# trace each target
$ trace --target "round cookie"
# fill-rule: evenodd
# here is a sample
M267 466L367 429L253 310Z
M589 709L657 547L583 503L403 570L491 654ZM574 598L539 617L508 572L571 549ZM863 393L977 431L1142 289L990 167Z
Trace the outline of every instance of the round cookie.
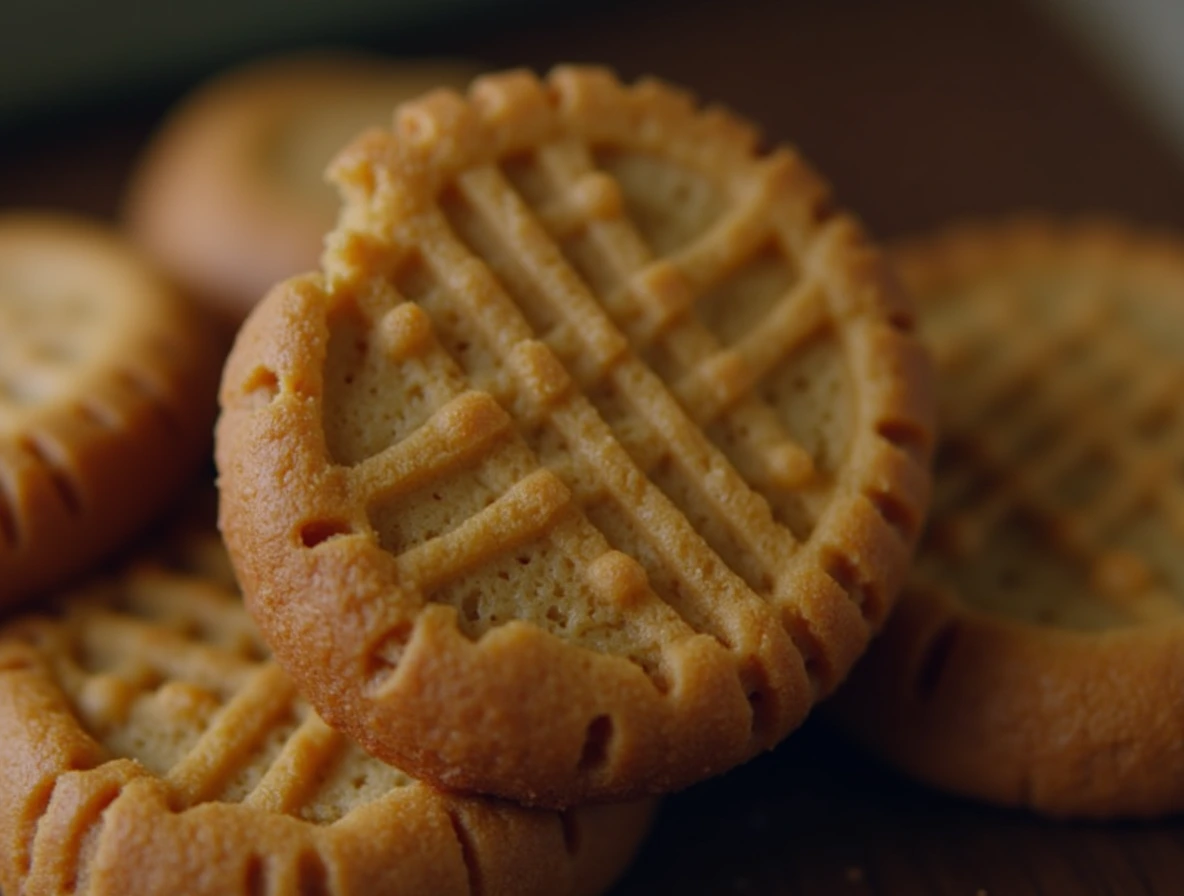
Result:
M1184 809L1184 740L1180 736L1184 691L1184 422L1179 398L1184 381L1184 246L1126 231L1114 225L1024 221L959 229L903 246L895 257L918 302L919 324L936 357L942 444L939 448L931 526L898 609L834 704L840 723L890 762L923 781L969 796L1058 815L1144 816Z
M652 803L592 807L559 814L442 793L371 757L322 722L299 697L287 676L269 658L240 603L212 535L173 552L198 564L188 571L145 560L114 577L61 598L56 615L22 617L0 631L0 739L7 757L0 778L0 884L8 893L77 892L93 896L174 893L219 895L277 893L573 894L600 893L622 872L647 831L653 811Z
M130 182L124 213L130 232L184 288L236 325L273 284L316 266L325 232L332 228L337 211L337 198L322 176L335 151L363 128L387 122L396 103L440 85L463 87L479 70L470 63L424 60L398 63L361 55L308 53L267 59L228 72L197 89L168 118L147 149Z
M99 224L62 216L12 213L0 217L0 608L55 586L101 559L146 523L196 471L209 450L221 356L206 325L121 237Z
M755 131L719 108L700 112L684 94L651 80L626 88L601 69L561 68L543 83L525 72L478 78L467 98L443 90L400 108L393 131L373 131L341 154L332 171L349 201L319 273L275 288L242 328L224 376L217 444L223 529L251 611L269 643L323 717L379 756L440 784L549 806L668 791L729 768L778 742L842 679L894 602L927 502L931 423L926 362L885 264L849 217L828 210L825 186L790 149L758 155Z

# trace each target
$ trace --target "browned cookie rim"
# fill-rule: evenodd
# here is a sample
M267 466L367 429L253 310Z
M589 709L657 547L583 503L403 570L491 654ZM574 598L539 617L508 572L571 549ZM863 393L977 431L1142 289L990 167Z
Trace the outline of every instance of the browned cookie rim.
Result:
M904 589L893 617L832 705L837 722L876 753L911 776L950 791L1001 805L1024 806L1055 816L1108 818L1156 816L1184 808L1184 744L1179 737L1179 708L1184 702L1184 619L1087 631L1053 627L991 614L958 598L952 586L914 576ZM906 284L914 289L921 318L926 313L922 295L971 281L980 273L1048 257L1074 259L1184 289L1184 243L1170 234L1155 233L1103 218L1066 220L1030 215L997 222L968 223L901 243L894 254Z
M221 522L252 610L273 647L324 716L376 753L438 783L552 805L674 789L730 767L775 743L798 723L816 697L834 689L886 614L903 577L927 500L932 425L926 361L910 330L911 318L882 261L850 218L829 211L824 184L789 149L758 156L755 131L721 109L697 110L686 96L653 80L626 88L600 69L558 69L545 84L522 72L478 79L466 98L440 91L399 110L394 132L374 132L358 140L336 163L337 178L348 198L342 228L331 237L327 277L302 277L279 286L247 321L224 376L218 450L222 490ZM409 618L376 608L394 574L390 561L331 501L306 492L342 493L346 481L331 470L321 436L290 437L319 431L322 374L302 368L306 358L318 365L326 346L328 305L369 288L368 276L396 272L440 189L455 173L565 135L669 155L692 168L723 171L724 188L762 215L796 261L812 266L853 370L855 430L834 496L812 534L777 572L779 594L791 596L775 608L748 590L730 610L734 650L717 637L699 634L667 653L673 686L664 692L627 659L585 651L531 626L511 622L470 644L456 629L454 612L433 604ZM522 731L548 732L493 751L447 735L468 730L485 707L494 707ZM397 656L376 700L367 682L372 656L393 647ZM632 357L619 331L602 323L582 334ZM527 371L555 356L527 345L522 361ZM456 412L461 420L474 420L486 402L474 397ZM742 240L745 220L726 222ZM284 581L300 591L299 600L286 598ZM461 280L476 268L449 267ZM670 411L677 426L688 419L683 411Z

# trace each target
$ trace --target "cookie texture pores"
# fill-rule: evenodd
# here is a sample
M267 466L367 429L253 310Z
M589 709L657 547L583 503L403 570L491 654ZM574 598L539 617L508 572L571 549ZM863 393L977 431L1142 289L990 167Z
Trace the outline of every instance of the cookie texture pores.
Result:
M899 269L918 300L921 328L936 358L942 431L931 526L899 608L837 701L838 717L858 738L911 774L947 789L999 803L1025 805L1053 814L1104 817L1159 814L1184 809L1184 744L1179 735L1184 685L1184 425L1179 398L1184 379L1184 249L1176 242L1130 231L1114 224L1030 220L959 228L900 247Z
M824 185L790 149L758 154L755 131L721 109L698 110L686 95L651 80L626 88L602 70L566 68L542 82L523 72L478 79L466 98L443 90L399 109L393 130L367 133L341 154L332 171L346 198L341 227L329 237L324 271L278 285L245 324L225 372L217 440L223 531L260 630L323 716L377 755L438 783L550 806L674 789L730 767L778 742L844 676L892 605L926 509L932 426L927 363L910 330L912 317L879 256L850 218L830 211Z
M207 326L119 236L100 224L57 215L12 212L0 218L0 609L45 591L92 566L146 523L196 471L211 442L220 354Z
M470 894L595 894L607 887L623 869L648 829L652 803L593 807L560 814L442 793L371 757L316 717L266 651L225 573L216 536L188 539L176 556L196 565L144 560L121 574L60 599L53 615L27 616L0 629L0 743L4 744L5 772L0 777L0 884L7 893L75 893L99 896L176 893L222 896L289 893L359 896L393 893Z

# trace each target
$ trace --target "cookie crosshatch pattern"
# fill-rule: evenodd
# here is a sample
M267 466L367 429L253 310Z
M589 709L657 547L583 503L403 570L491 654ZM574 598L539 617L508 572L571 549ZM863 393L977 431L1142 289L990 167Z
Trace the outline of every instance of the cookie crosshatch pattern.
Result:
M0 631L0 733L13 771L0 779L0 881L8 892L267 894L271 893L359 894L380 892L483 893L599 893L623 868L647 829L652 805L604 806L558 814L442 794L372 757L320 720L299 697L292 682L269 657L239 599L215 535L187 538L176 566L150 562L64 599L58 616L25 617Z
M626 88L601 71L566 68L543 84L525 73L479 78L466 99L444 91L400 108L393 130L362 136L334 164L347 204L324 260L325 272L281 284L246 324L226 371L218 442L223 526L252 614L321 714L379 755L440 783L554 805L683 786L774 745L841 680L891 606L926 509L931 428L926 364L883 262L850 219L830 211L824 186L790 150L757 154L755 132L718 108L699 112L686 96L653 81Z
M1174 243L1099 223L1070 225L1032 220L997 226L970 227L899 248L899 268L918 300L921 332L932 348L939 377L939 416L942 426L931 524L901 607L844 698L843 712L860 735L924 778L964 792L1067 814L1150 814L1184 807L1184 790L1163 784L1165 771L1184 767L1174 721L1184 601L1184 422L1178 403L1184 381L1184 254ZM886 733L886 714L894 716L898 734Z

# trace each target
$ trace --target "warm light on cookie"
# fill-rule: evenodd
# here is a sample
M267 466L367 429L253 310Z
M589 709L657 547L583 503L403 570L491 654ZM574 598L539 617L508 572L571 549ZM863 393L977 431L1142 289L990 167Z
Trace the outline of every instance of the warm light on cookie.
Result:
M932 421L926 362L886 266L852 218L831 211L825 185L789 147L758 155L755 131L721 110L699 111L687 95L650 79L626 87L605 70L567 67L541 81L525 71L478 78L469 96L440 91L399 108L391 132L369 132L340 153L332 171L346 199L338 230L328 238L323 272L279 284L245 323L225 373L218 447L223 527L254 618L319 712L378 756L443 785L552 806L675 789L731 767L779 742L843 677L892 607L927 505ZM259 369L273 370L279 390L266 405L247 397Z

